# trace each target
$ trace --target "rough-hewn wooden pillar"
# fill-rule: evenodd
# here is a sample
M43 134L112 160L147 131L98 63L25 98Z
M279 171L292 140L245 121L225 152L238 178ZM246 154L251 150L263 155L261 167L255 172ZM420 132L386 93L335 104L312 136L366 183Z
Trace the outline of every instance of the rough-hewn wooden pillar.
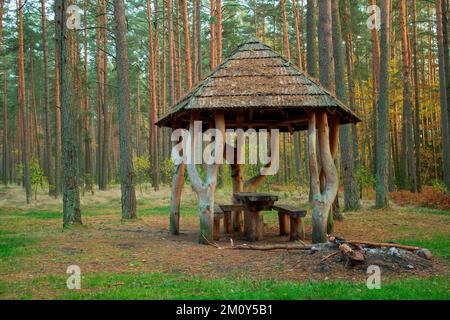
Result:
M180 208L182 191L184 182L185 165L186 164L182 163L175 166L172 178L171 194L170 211L170 233L175 235L179 235L179 230Z
M243 176L243 169L242 164L237 164L235 163L230 165L231 172L232 186L233 194L237 192L243 192L244 185ZM244 233L244 227L243 216L242 211L233 211L233 230L242 234ZM238 204L239 202L232 195L232 200L233 204ZM236 162L236 156L235 159Z
M192 157L186 165L189 177L194 190L198 194L199 204L200 230L199 241L201 243L207 243L206 238L209 242L213 240L213 230L214 210L215 194L217 182L217 177L220 164L215 163L213 164L207 165L207 172L205 181L202 181ZM215 127L222 133L223 142L225 141L225 120L223 112L215 112ZM191 115L190 126L190 140L193 156L198 137L194 137L194 123L198 118L198 114L194 113ZM215 155L223 155L224 144L222 142L215 151Z
M312 216L313 232L312 239L314 243L319 243L327 241L326 237L328 213L336 197L338 189L338 176L332 153L337 147L337 139L332 139L333 146L330 145L330 131L328 123L328 116L326 112L310 112L309 119L309 126L308 130L309 144L309 157L311 180L310 178L312 197L312 205L313 211ZM319 154L325 179L325 183L322 187L322 192L320 185L320 178L318 168L316 152L316 124L317 124L319 143ZM332 130L338 130L340 124L335 123Z
M184 183L185 163L181 162L179 165L175 165L173 174L172 174L171 197L169 218L170 222L169 230L172 235L178 235L179 233L180 208L182 191ZM171 130L176 130L178 125L174 124ZM179 142L172 142L173 148L176 144L181 142L181 136Z

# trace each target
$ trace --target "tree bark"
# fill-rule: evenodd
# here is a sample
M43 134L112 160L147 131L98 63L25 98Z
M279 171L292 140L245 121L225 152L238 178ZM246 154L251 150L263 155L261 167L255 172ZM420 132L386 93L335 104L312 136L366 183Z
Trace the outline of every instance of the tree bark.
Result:
M62 165L63 187L63 226L66 227L76 224L81 224L80 196L78 182L78 166L79 156L75 133L76 131L74 118L75 118L77 106L75 104L77 93L72 89L75 85L74 71L76 67L71 49L73 50L74 46L75 36L74 32L66 28L67 14L67 6L73 4L73 0L67 2L59 0L56 4L55 16L57 32L56 34L58 53L59 78L61 91L60 100L61 98L61 121L62 143Z
M437 35L438 52L439 72L440 98L441 120L442 153L444 182L448 190L450 190L450 153L449 128L447 120L449 116L447 112L447 103L448 99L446 90L447 86L446 75L447 70L445 63L444 36L442 19L443 21L442 5L441 0L436 0Z
M381 40L380 83L380 88L378 102L378 106L379 114L377 134L376 169L376 208L383 208L388 207L388 145L389 119L389 72L390 50L389 35L390 37L390 0L381 0Z
M8 167L9 161L8 138L8 116L7 93L7 77L6 58L3 59L4 64L3 85L4 92L3 111L3 131L2 160L2 170L3 174L1 178L4 184L6 185L8 184L9 166ZM3 26L2 22L3 20L3 16L4 0L0 0L0 53L4 58L5 56L3 53L2 47L3 33Z
M88 48L87 17L87 13L84 16L84 78L84 146L85 150L84 161L84 179L85 189L89 191L93 194L93 181L92 168L91 141L90 126L89 103L89 95L88 72ZM84 0L84 12L88 12L88 0Z
M409 187L412 192L417 191L416 184L414 164L414 155L412 137L412 128L411 123L412 119L411 114L411 108L410 77L410 54L407 24L407 16L408 18L406 0L400 0L400 20L401 34L402 54L403 92L403 109L402 148L402 158L404 181L404 188Z
M361 206L360 204L359 187L355 177L354 162L350 134L351 125L345 125L341 127L339 135L341 150L341 165L343 170L344 192L344 202L345 210L350 211L358 210ZM339 0L332 0L333 35L333 47L335 62L335 71L336 94L339 99L347 104L348 98L345 86L345 79L344 56L342 46L341 25L340 21L339 4Z
M210 68L211 70L215 69L216 65L216 21L215 23L216 15L215 0L211 0L210 3Z
M317 66L318 48L316 44L317 34L317 0L307 0L307 14L306 21L307 43L307 70L309 75L313 77L317 77L318 75L317 70Z
M326 242L327 226L328 214L335 199L337 194L339 181L332 154L332 150L337 148L337 138L331 146L330 142L330 130L328 124L328 117L326 112L309 113L309 128L308 132L309 140L309 158L311 179L310 180L313 197L312 205L313 209L312 218L313 230L312 239L314 243L319 243ZM321 163L325 176L326 184L321 192L316 150L316 117L317 123ZM336 127L331 130L335 131L340 125L334 124Z
M213 237L213 219L214 213L215 193L217 182L217 177L220 164L215 163L213 164L207 165L207 172L205 181L202 181L196 167L195 163L192 158L191 158L186 166L191 183L195 192L197 193L199 200L200 231L199 242L202 243L212 241ZM197 137L194 136L194 121L198 119L198 114L192 114L190 122L190 142L191 150L195 150L197 145ZM215 112L215 124L217 129L221 132L223 138L225 136L225 120L223 112ZM220 143L218 150L215 148L215 154L223 156L224 143Z
M441 0L442 14L442 26L443 42L444 60L445 72L446 88L447 110L447 117L448 143L450 149L450 60L449 37L449 25L448 20L449 16L448 5L448 0ZM450 193L450 176L447 182L447 192Z
M103 59L102 64L102 68L103 74L102 78L103 82L103 87L102 91L103 95L102 103L103 125L102 154L101 165L101 179L99 187L100 190L107 190L108 178L109 171L108 168L109 164L110 146L110 120L108 100L108 40L107 25L108 27L107 14L107 0L102 0L102 13L103 17L102 26L103 27L102 34L103 48L104 52L102 56Z
M151 155L152 167L152 174L153 186L156 192L159 188L159 158L158 139L157 135L159 130L155 124L157 120L157 107L156 84L155 54L153 42L153 37L152 24L150 0L147 0L148 27L149 37L149 76L148 93L150 101L149 120L149 129L150 145L149 151ZM158 37L157 33L154 38Z
M286 56L287 60L290 61L290 53L289 38L287 25L286 10L286 0L281 0L280 3L281 7L281 11L283 28L283 40L284 44L283 47L283 51Z
M417 27L417 5L416 0L412 0L413 36L412 42L413 48L413 62L414 96L414 119L415 123L414 138L415 151L416 187L418 192L422 191L421 190L421 178L420 155L420 104L419 99L420 99L418 70L419 68L418 56ZM424 69L422 73L425 73Z
M184 38L185 52L186 82L187 90L189 90L192 86L192 73L191 56L190 43L188 15L188 9L187 0L182 0L183 4L183 24Z
M23 33L23 27L22 0L19 0L18 25L19 50L18 57L18 82L19 86L18 95L18 102L22 115L23 136L22 137L22 153L23 175L23 181L26 194L26 201L28 205L32 199L32 194L30 178L29 159L29 134L25 96L25 86L24 63L24 56Z
M129 89L128 62L128 58L126 38L126 31L125 8L124 0L114 0L114 26L116 47L117 67L117 80L118 89L119 106L118 104L119 116L120 164L121 198L122 208L122 219L136 219L136 214L135 178L132 159L131 136L130 94Z

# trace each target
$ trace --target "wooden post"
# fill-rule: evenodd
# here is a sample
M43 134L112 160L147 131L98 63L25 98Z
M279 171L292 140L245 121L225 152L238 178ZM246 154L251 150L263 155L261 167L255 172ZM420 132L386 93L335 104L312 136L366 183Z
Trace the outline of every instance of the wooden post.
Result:
M170 233L174 235L178 235L179 233L180 207L182 191L184 182L185 164L181 162L181 164L175 166L174 171L172 178L171 196L170 209Z
M220 240L220 224L221 216L219 215L214 215L214 226L213 235L213 239L217 241Z
M313 211L312 215L313 233L312 237L314 243L327 242L326 235L328 213L336 197L338 189L338 179L337 170L333 160L332 151L336 149L337 139L333 142L333 146L330 145L330 138L327 112L310 113L309 118L309 127L308 131L309 143L309 156L311 180L310 178L312 197L312 205ZM320 154L319 154L326 182L321 191L316 152L316 120L317 120ZM333 130L337 130L336 126ZM336 124L337 128L340 125Z
M170 214L169 218L170 222L169 230L171 234L175 235L179 235L179 230L180 208L182 191L184 183L185 163L180 163L179 165L175 165L174 170L172 177L171 195L170 210ZM178 125L174 124L172 127L173 130L176 130ZM177 142L173 142L172 145L175 146Z
M194 190L197 194L199 199L200 231L199 242L205 244L209 241L213 240L213 231L214 209L215 193L217 182L217 175L220 164L214 163L207 166L207 172L205 181L203 182L198 172L192 156L192 159L188 159L187 168L188 174ZM225 120L223 112L215 112L215 125L222 135L223 139L225 139ZM197 137L194 136L194 121L198 119L198 113L193 112L191 115L190 126L190 131L192 154L193 156L195 150ZM224 143L219 145L219 149L214 151L217 154L223 155Z
M224 211L224 224L226 233L230 236L232 236L233 232L233 224L232 215L232 211Z
M298 241L299 239L299 218L291 216L290 219L290 241Z
M233 194L237 192L243 192L243 169L241 164L235 164L230 164L231 172L232 184ZM242 215L242 211L233 211L233 225L234 231L241 233L239 234L244 234L244 224ZM233 204L238 204L239 202L232 195L232 200ZM236 163L236 148L235 150L235 154L234 158Z
M301 217L291 216L290 219L290 241L292 241L305 240L305 232L304 227L303 220Z

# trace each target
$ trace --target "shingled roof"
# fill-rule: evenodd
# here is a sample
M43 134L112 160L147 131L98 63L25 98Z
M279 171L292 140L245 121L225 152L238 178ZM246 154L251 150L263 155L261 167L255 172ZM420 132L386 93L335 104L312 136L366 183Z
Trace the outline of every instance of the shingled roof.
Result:
M307 75L268 46L253 38L242 44L204 80L200 82L176 103L170 112L162 117L156 124L160 126L172 127L174 123L179 127L188 125L191 111L198 111L204 120L211 120L215 110L225 110L226 127L277 127L283 131L302 130L307 129L307 112L318 109L326 109L340 118L341 124L354 123L361 121L357 115L341 102L331 93L323 88L318 81ZM237 125L236 120L236 114L242 114L244 119Z

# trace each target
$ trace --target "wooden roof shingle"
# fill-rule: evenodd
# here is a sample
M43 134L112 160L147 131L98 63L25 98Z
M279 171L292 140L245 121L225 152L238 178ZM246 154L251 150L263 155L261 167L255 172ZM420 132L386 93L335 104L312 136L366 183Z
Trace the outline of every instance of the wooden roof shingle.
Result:
M253 39L242 44L204 80L200 82L178 101L173 107L171 111L160 118L156 125L170 127L194 110L209 113L219 109L232 112L240 110L251 111L252 116L248 121L277 120L281 123L292 114L306 116L307 112L316 109L326 109L338 116L342 124L361 122L360 118L330 92L324 89L318 81L307 75L268 46L255 39ZM299 125L296 130L304 130L306 125Z

